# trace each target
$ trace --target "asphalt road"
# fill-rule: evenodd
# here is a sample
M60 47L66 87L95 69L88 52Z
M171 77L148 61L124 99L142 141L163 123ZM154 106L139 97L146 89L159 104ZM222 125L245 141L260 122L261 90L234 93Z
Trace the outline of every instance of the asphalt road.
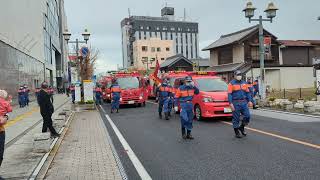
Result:
M138 108L131 107L121 108L119 114L109 114L111 119L120 131L144 167L153 179L172 179L176 180L181 179L206 179L210 180L215 179L238 179L251 180L263 179L296 180L308 179L313 180L320 179L320 149L311 147L263 134L255 131L247 130L248 136L241 139L234 138L233 128L226 123L217 119L211 119L199 122L194 122L194 127L193 134L196 140L182 140L180 132L180 121L178 115L174 115L172 119L169 121L159 119L157 113L157 105L148 103L147 106ZM254 115L250 127L258 130L283 136L318 145L320 144L320 122L297 123L288 121L280 120L275 117L272 118ZM121 161L130 180L131 179L140 179L138 174L127 154L101 110L101 114L104 120ZM110 109L110 105L103 105L105 112L109 113Z

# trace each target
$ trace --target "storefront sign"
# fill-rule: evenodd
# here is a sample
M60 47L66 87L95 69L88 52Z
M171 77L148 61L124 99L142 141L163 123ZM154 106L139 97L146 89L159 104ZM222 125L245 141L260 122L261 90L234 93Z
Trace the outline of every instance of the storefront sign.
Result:
M75 102L80 102L81 100L81 90L80 83L75 83Z

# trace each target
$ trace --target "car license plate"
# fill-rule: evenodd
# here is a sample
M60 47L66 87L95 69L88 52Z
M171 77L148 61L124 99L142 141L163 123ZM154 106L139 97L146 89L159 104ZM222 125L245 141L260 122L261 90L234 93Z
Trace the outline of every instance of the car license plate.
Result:
M134 104L134 101L128 101L128 104Z
M224 108L224 113L231 113L232 112L231 108Z

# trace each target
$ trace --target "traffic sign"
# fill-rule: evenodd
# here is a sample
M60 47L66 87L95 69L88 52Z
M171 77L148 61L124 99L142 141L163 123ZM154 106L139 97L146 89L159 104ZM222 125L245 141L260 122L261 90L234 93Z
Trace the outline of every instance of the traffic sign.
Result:
M86 58L88 56L89 52L89 51L88 47L83 47L80 49L80 53L83 58Z

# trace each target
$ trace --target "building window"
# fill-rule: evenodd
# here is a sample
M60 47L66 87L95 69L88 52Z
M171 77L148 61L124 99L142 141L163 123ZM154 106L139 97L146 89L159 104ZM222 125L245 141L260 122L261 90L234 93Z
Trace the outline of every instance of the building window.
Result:
M161 52L161 48L159 46L157 49L157 52Z
M161 57L161 61L164 61L166 59L162 58Z
M163 27L163 30L166 31L167 29L167 27Z
M140 26L140 29L143 30L145 28L142 26Z
M173 27L171 27L171 31L175 31L175 28Z
M149 26L147 26L146 29L149 30L152 28Z
M190 31L190 28L188 28L187 31Z
M148 47L146 46L142 46L142 51L147 52L148 51Z
M151 47L151 52L155 52L155 47Z
M167 46L166 51L170 51L170 48L168 47Z
M156 27L156 30L160 30L160 28L158 27Z

